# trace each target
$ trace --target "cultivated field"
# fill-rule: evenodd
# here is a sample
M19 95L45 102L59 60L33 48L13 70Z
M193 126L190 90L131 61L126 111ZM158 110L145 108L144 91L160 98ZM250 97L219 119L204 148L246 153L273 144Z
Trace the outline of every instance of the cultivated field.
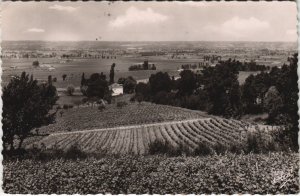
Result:
M229 147L233 144L241 142L244 143L248 132L257 130L259 128L242 121L222 119L223 118L197 118L199 119L181 120L177 121L147 124L142 124L130 126L125 126L109 128L77 131L54 133L44 138L40 141L33 144L36 146L42 146L47 149L59 149L66 150L75 145L85 152L105 154L127 154L144 155L149 153L149 148L150 144L158 140L166 143L176 148L182 145L188 148L192 151L200 145L198 144L206 144L210 146L216 145L218 143ZM267 126L260 128L261 131L271 131L272 127ZM31 143L28 147L32 147Z
M272 153L268 154L257 154L239 155L229 154L222 156L194 157L178 157L150 156L144 157L126 156L117 158L113 157L106 157L98 159L91 158L77 161L72 160L56 159L47 161L23 160L17 161L3 160L3 166L4 170L3 174L3 188L4 192L12 194L20 193L25 194L92 194L104 194L108 193L115 194L192 194L235 194L239 193L258 194L294 194L299 192L299 155L288 153Z
M56 116L56 123L40 128L39 132L43 133L66 132L69 130L71 131L84 130L115 127L131 125L136 125L154 123L175 121L200 118L209 117L205 112L197 111L190 110L182 108L163 105L159 105L146 102L140 103L130 103L122 107L118 107L117 104L108 104L104 110L99 110L97 106L81 106L79 107L75 106L74 108L66 110L62 110L63 112L62 117L58 112ZM124 96L116 99L119 100Z

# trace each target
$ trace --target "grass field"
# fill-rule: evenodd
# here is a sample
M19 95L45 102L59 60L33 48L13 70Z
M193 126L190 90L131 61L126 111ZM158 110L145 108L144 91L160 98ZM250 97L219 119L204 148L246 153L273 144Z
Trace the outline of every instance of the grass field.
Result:
M294 194L299 193L299 155L290 153L271 153L269 154L256 154L240 155L228 154L221 156L216 155L205 157L173 157L173 158L161 156L131 156L95 158L90 158L76 161L72 160L56 159L46 161L24 160L15 161L11 160L3 160L3 189L5 193L16 194L88 194L105 194L109 193L114 194L210 194L248 194Z

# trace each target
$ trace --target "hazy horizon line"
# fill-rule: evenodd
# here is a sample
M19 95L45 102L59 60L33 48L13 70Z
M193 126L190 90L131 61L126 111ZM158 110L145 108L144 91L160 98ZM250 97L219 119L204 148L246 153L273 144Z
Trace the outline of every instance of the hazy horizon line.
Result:
M253 42L270 43L298 43L298 40L294 41L244 41L226 40L214 40L216 41L210 40L193 40L195 41L187 40L182 40L174 41L176 40L162 41L127 41L121 40L123 41L115 40L116 41L108 40L77 40L71 41L53 40L3 40L0 42Z

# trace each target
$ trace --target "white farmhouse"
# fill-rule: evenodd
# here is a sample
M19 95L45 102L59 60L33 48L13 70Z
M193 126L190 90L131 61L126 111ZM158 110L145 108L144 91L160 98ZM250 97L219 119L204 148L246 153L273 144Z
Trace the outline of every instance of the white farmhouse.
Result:
M109 86L110 90L114 91L112 92L112 96L116 96L124 94L123 93L123 86L121 84L115 83Z

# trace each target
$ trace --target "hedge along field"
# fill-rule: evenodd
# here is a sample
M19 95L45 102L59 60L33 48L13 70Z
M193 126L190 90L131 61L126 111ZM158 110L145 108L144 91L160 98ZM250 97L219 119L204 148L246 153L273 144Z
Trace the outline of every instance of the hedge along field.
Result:
M298 154L286 153L270 153L268 154L252 154L244 155L226 154L222 156L215 155L204 157L173 157L173 158L161 156L122 156L116 159L115 157L106 157L98 159L89 158L75 161L73 160L55 159L44 162L32 160L23 160L17 161L3 160L4 169L3 188L4 192L12 194L64 194L97 194L103 194L107 193L118 194L176 194L232 194L236 193L263 194L294 194L299 192L299 159Z
M172 146L172 147L177 148L183 145L192 151L197 148L201 144L207 144L210 146L216 145L218 143L223 145L229 147L237 143L245 143L246 137L251 128L256 129L247 123L235 120L230 120L219 118L204 118L200 119L193 119L180 121L168 122L149 124L98 129L58 133L54 133L33 144L29 145L28 148L33 146L46 148L47 149L58 149L67 150L74 146L78 147L84 152L104 154L128 154L143 155L148 154L150 145L156 141L161 141ZM270 127L262 127L261 130L266 132L265 136L267 136Z

